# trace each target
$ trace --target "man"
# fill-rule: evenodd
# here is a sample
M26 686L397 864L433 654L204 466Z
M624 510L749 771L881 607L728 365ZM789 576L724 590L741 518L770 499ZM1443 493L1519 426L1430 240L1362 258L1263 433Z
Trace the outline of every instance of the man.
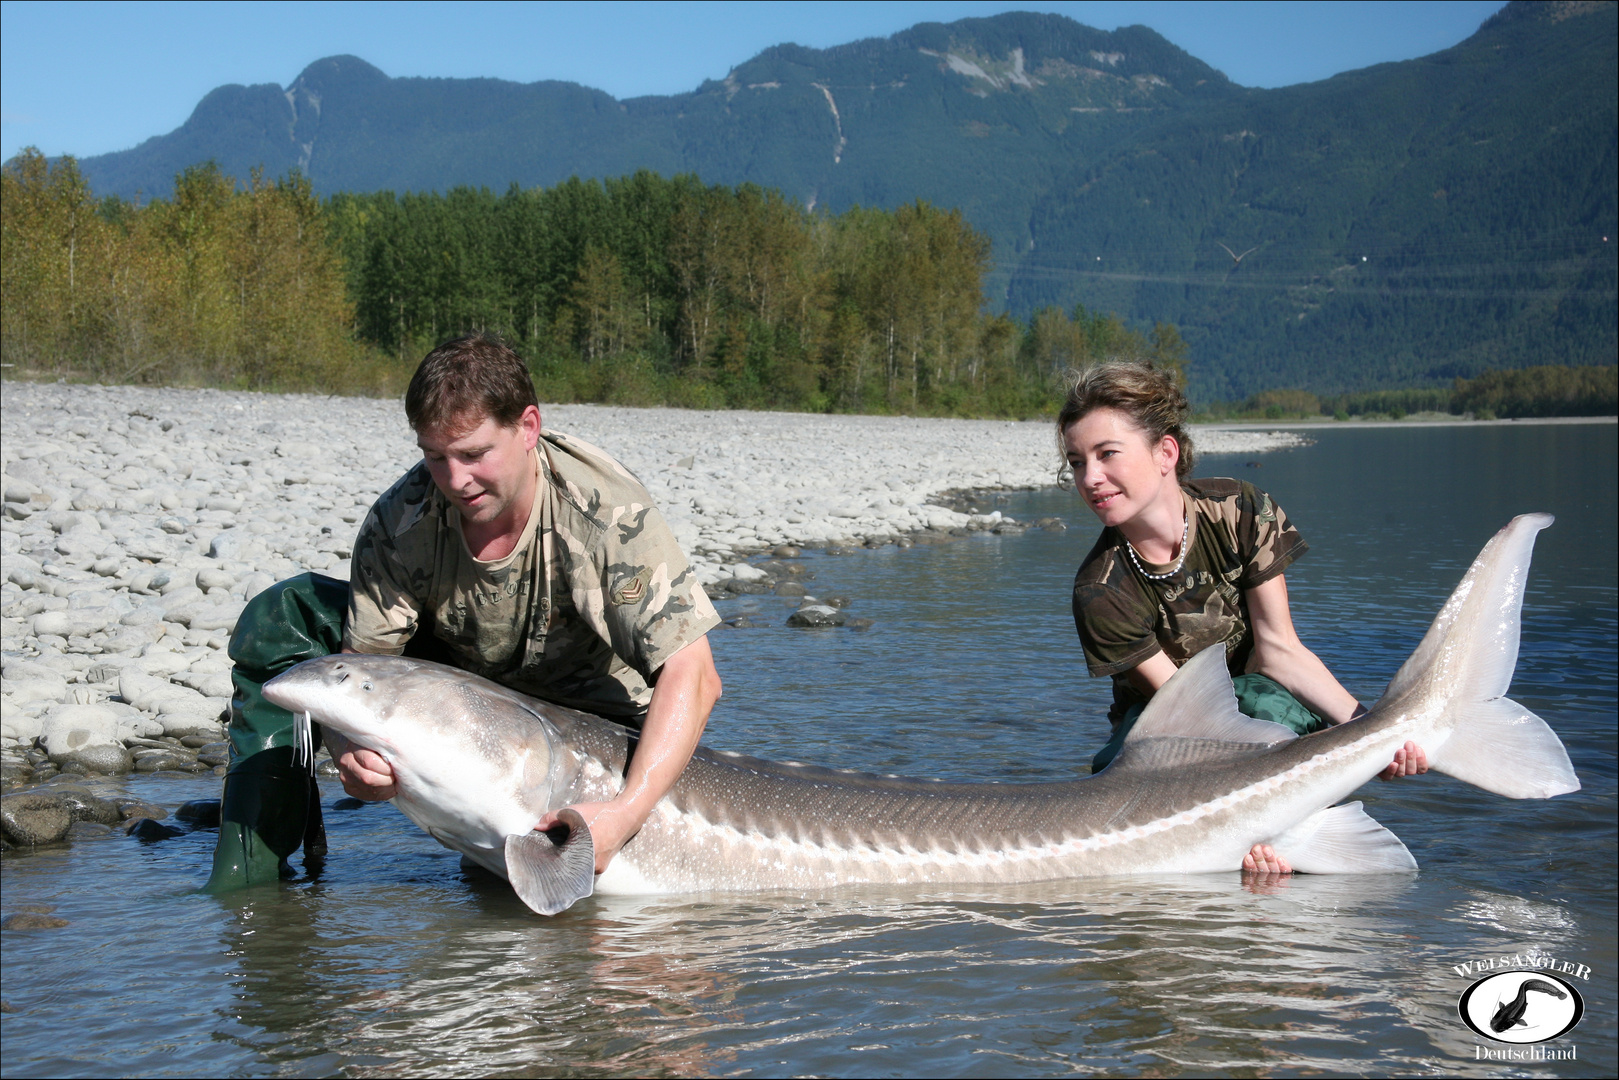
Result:
M303 841L307 860L325 853L311 781L291 762L291 716L262 700L257 687L297 661L334 651L414 655L446 662L547 701L601 714L641 730L623 790L613 801L574 806L590 826L600 873L683 772L722 688L705 635L720 620L644 488L617 462L589 444L543 428L527 367L509 348L490 338L468 337L439 346L420 365L406 394L406 411L424 459L376 501L355 542L350 587L308 574L266 590L245 610L230 644L237 690L231 730L233 749L211 889L219 891L280 875L284 861ZM396 788L386 760L327 733L346 791L368 801L391 798ZM554 813L535 825L546 830L556 823Z

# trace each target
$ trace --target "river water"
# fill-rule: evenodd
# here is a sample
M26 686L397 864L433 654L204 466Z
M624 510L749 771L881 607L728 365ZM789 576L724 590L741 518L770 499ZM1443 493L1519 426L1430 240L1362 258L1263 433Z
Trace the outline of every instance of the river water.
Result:
M590 1075L1419 1074L1603 1076L1615 1073L1616 679L1616 428L1599 425L1324 430L1315 445L1255 459L1208 457L1198 474L1243 476L1272 492L1312 546L1287 575L1299 632L1356 695L1374 701L1483 542L1515 513L1549 509L1559 521L1540 536L1524 605L1522 653L1511 693L1563 736L1584 789L1550 801L1512 802L1436 774L1363 789L1367 811L1404 840L1423 868L1417 874L1244 882L1238 874L1062 882L1007 890L863 889L824 895L745 895L587 900L555 920L532 916L500 881L465 876L457 860L384 804L341 810L335 784L325 790L332 855L318 873L223 899L198 895L215 837L207 830L148 845L120 836L3 860L4 909L51 908L65 928L3 931L3 1075ZM705 741L720 748L841 766L969 780L1062 779L1079 773L1105 735L1106 681L1086 678L1067 603L1073 572L1095 537L1095 522L1070 492L1016 494L1000 509L1020 519L1060 515L1071 528L812 558L814 594L850 596L852 613L877 620L869 631L789 631L789 600L749 596L722 604L773 625L712 635L727 690ZM1527 952L1587 966L1584 1021L1556 1044L1575 1061L1488 1061L1457 1016L1461 963ZM165 805L218 794L215 781L146 776L119 787Z

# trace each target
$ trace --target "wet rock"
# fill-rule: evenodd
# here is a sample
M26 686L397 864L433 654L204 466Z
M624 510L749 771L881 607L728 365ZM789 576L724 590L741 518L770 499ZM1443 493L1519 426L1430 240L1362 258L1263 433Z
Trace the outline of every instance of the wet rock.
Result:
M30 912L18 912L4 917L0 922L0 929L13 930L53 929L68 926L70 921L57 916ZM9 1012L14 1011L8 1007L5 1011Z
M220 823L221 800L213 799L188 801L175 811L176 820L189 825L194 829L218 828Z
M773 578L777 579L785 577L811 580L816 576L803 562L785 562L773 560L765 563L758 564L758 568L765 573L767 578Z
M129 819L124 826L126 834L144 842L157 842L179 836L184 835L185 830L162 824L153 818L142 817Z
M16 845L28 847L59 842L65 837L73 822L73 816L69 806L50 793L30 791L0 797L0 828L8 841Z
M107 825L86 821L76 821L71 825L65 838L69 842L76 842L109 838L114 834L115 830Z
M8 755L0 757L0 788L9 789L25 783L32 779L35 773L35 767L24 759Z
M207 766L227 766L230 761L230 745L228 741L218 741L208 743L197 751L197 761Z
M75 822L86 822L104 825L118 824L123 818L115 801L99 797L88 789L74 784L58 784L51 789L53 796L67 806Z
M1057 532L1064 531L1069 527L1063 519L1055 517L1044 517L1039 519L1035 522L1035 526L1045 531Z
M51 762L60 772L80 775L117 775L128 773L134 765L131 756L124 747L115 743L96 743L70 748L60 754L51 754Z
M846 622L848 617L842 612L825 604L811 604L800 608L787 618L786 625L795 628L827 628L841 626Z
M868 629L874 624L874 620L870 618L849 617L843 625L845 629L864 631Z
M371 804L366 801L350 797L337 799L332 805L334 810L349 811L362 808Z
M168 816L168 811L162 807L142 800L130 798L121 798L114 801L120 815L121 821L125 822L139 818L149 818L155 820L160 820Z
M801 549L792 545L779 545L772 549L771 553L775 558L792 559L801 557Z
M740 629L769 627L768 622L744 614L725 620L721 625L731 628Z
M133 765L134 772L147 773L184 770L197 763L197 759L176 751L148 751L135 757Z
M787 581L777 584L774 588L774 594L778 596L791 597L805 597L808 592L805 586L797 582Z

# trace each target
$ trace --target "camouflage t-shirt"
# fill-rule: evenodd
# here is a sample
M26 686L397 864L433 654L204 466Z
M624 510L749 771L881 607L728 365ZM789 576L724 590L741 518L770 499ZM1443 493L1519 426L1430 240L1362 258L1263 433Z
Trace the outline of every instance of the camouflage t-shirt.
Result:
M654 673L674 654L721 621L668 527L641 484L613 458L582 440L547 430L534 454L538 477L534 506L521 539L508 557L490 561L475 560L463 539L458 512L439 491L421 462L378 499L361 528L353 550L346 646L364 653L399 655L424 622L459 667L544 700L630 721L644 714Z
M1145 701L1125 674L1161 650L1179 667L1203 649L1225 641L1231 674L1244 674L1254 646L1244 592L1276 576L1308 549L1306 543L1269 496L1248 483L1230 479L1187 480L1182 486L1188 507L1187 557L1179 572L1164 580L1149 579L1138 569L1125 549L1125 539L1115 528L1105 528L1074 578L1073 613L1090 674L1114 677L1114 703L1108 718L1116 725L1130 706ZM1142 562L1148 573L1166 573L1171 567Z

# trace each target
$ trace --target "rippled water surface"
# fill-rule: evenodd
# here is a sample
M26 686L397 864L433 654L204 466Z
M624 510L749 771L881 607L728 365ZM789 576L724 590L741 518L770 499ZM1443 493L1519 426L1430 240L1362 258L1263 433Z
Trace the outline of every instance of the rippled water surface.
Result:
M1326 430L1313 446L1256 460L1208 458L1199 474L1243 476L1271 490L1312 546L1287 576L1299 631L1354 693L1373 701L1485 539L1517 512L1552 510L1559 522L1540 537L1524 609L1523 648L1512 693L1562 734L1585 788L1551 801L1511 802L1437 775L1364 789L1368 811L1406 841L1423 870L1390 877L1300 877L1260 887L1232 875L1066 882L990 892L869 889L819 896L750 895L587 900L554 921L532 916L500 881L476 877L387 805L337 810L338 787L325 789L332 853L324 868L282 885L217 900L191 892L206 877L213 832L146 845L120 836L3 860L3 907L53 906L66 928L3 931L3 1075L786 1074L876 1075L1437 1073L1598 1076L1615 1072L1616 439L1614 426ZM787 631L788 600L754 596L726 603L774 625L713 635L727 691L706 738L715 747L830 764L973 780L1065 778L1077 774L1104 736L1107 686L1085 677L1066 596L1096 528L1073 496L1053 491L1015 496L1001 509L1020 519L1059 514L1071 529L812 559L816 595L845 595L870 631ZM1503 1064L1477 1061L1478 1038L1456 1021L1460 963L1528 950L1588 965L1585 1020L1566 1038L1576 1062ZM169 806L217 793L213 781L131 778L126 789Z

